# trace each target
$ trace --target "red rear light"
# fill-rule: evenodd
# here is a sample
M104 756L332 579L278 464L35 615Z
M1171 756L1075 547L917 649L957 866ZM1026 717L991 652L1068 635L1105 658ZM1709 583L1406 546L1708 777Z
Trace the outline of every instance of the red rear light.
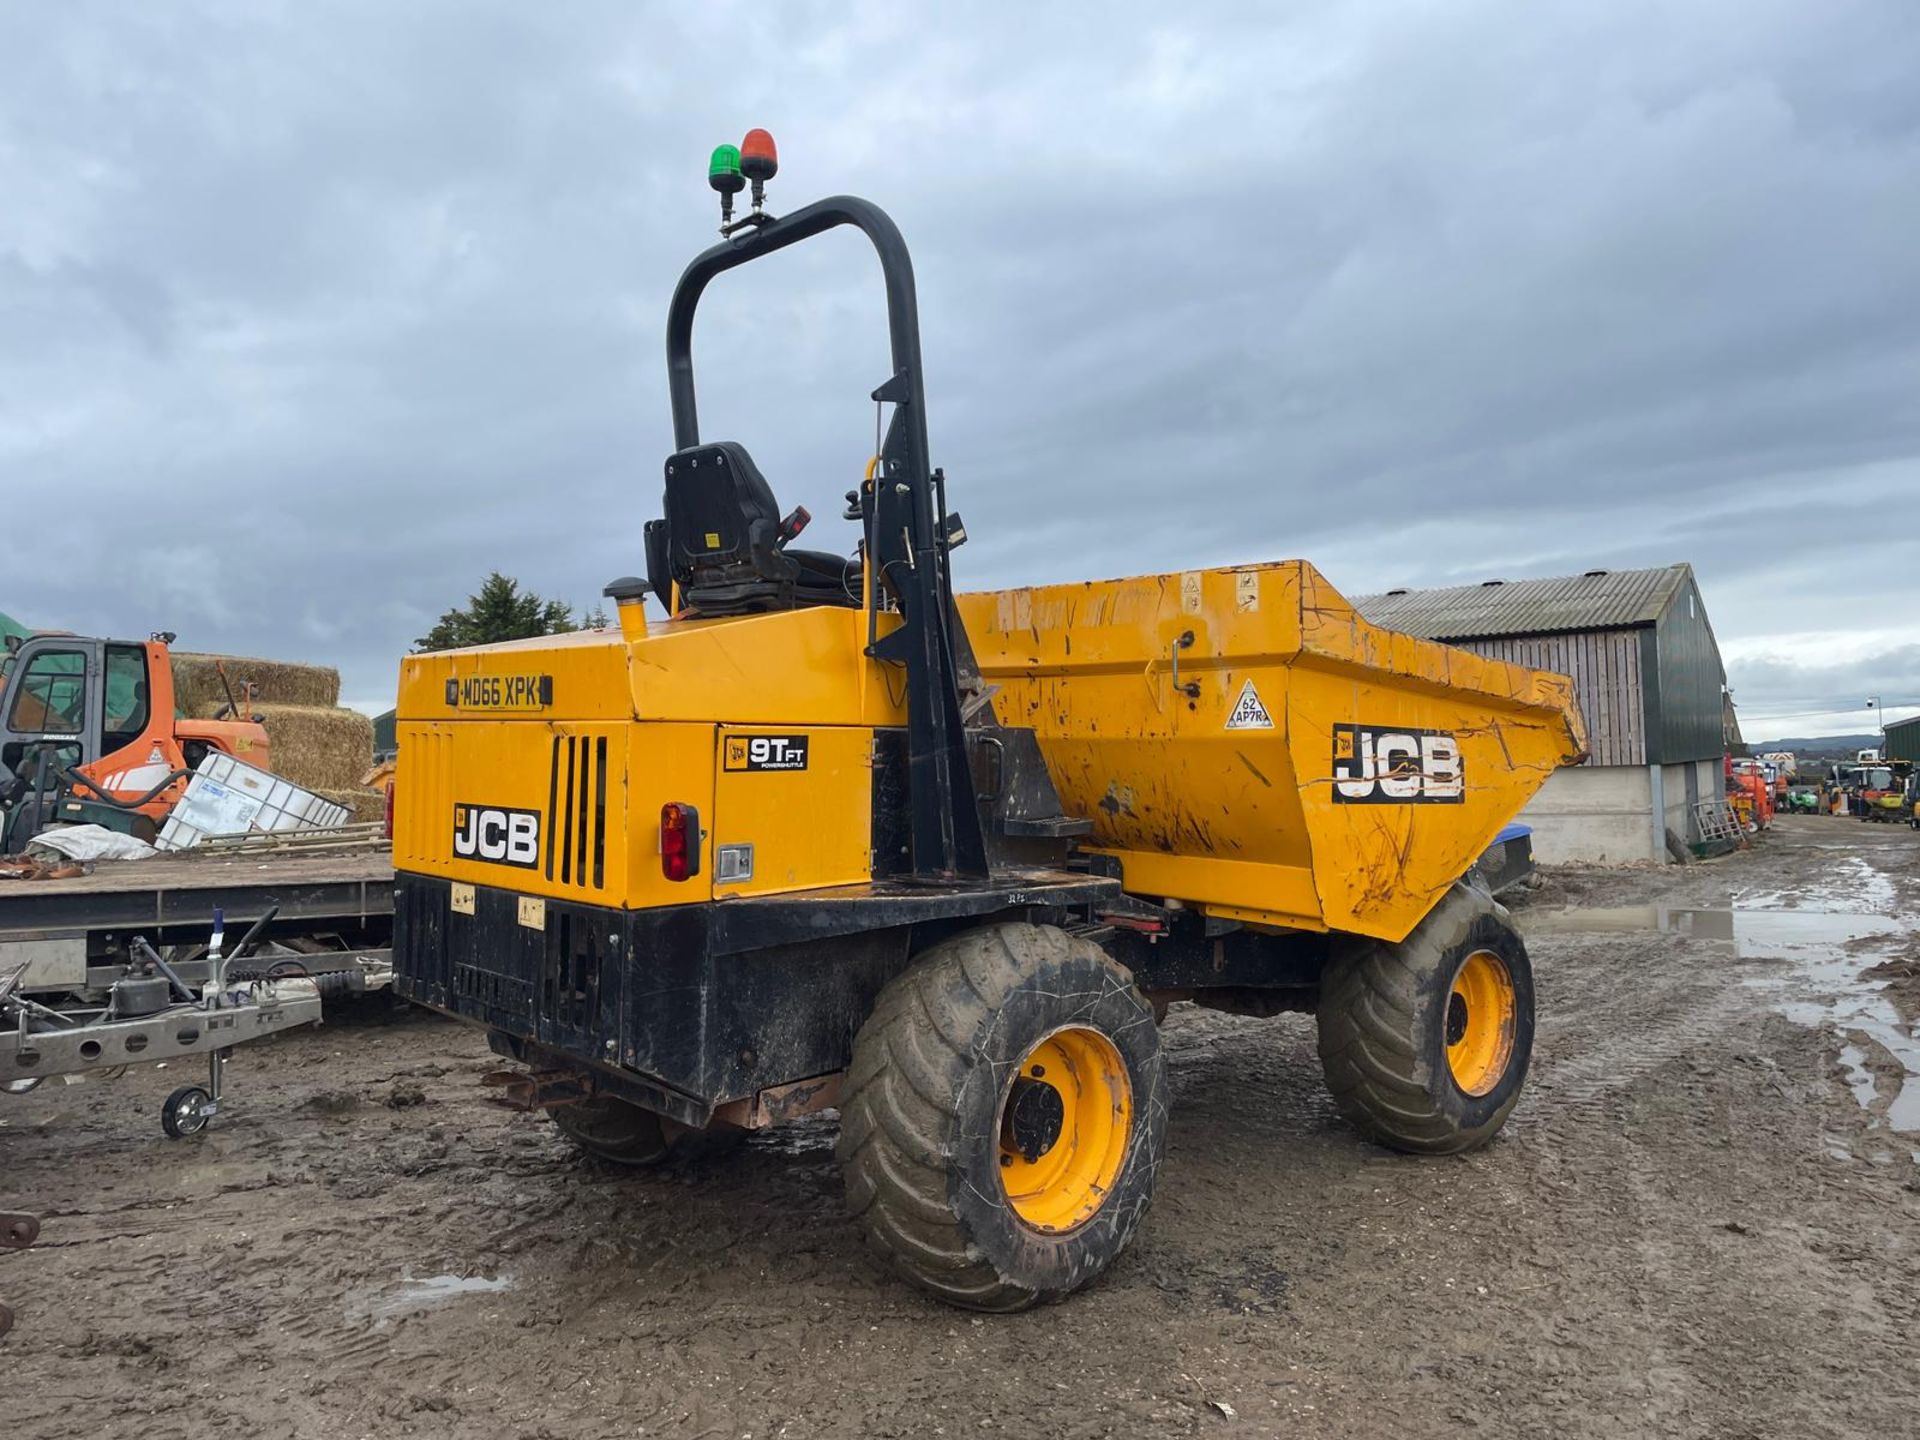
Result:
M660 849L663 876L670 881L684 881L699 874L701 849L699 814L696 807L678 803L668 803L662 806L660 828Z

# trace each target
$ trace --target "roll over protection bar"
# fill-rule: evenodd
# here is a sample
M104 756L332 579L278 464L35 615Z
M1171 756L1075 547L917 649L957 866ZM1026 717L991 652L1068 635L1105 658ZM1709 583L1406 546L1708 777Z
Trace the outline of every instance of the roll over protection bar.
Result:
M961 715L954 634L957 628L947 561L949 542L942 516L936 517L936 483L930 464L916 294L911 258L898 227L878 206L857 197L835 195L739 232L694 257L675 287L668 310L667 343L669 393L677 452L700 444L691 344L694 315L707 285L719 274L843 225L865 233L879 258L885 284L893 374L871 397L895 406L874 480L861 491L875 597L883 583L898 603L905 623L889 635L878 638L876 617L869 611L869 656L906 664L913 874L928 880L987 877L988 866Z

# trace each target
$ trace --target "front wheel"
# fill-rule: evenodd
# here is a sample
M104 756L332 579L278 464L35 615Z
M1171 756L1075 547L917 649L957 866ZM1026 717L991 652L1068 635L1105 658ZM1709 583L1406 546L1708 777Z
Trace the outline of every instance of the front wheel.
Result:
M870 1246L896 1274L936 1297L964 1308L1006 1312L1063 1297L1103 1273L1130 1241L1151 1200L1164 1142L1167 1084L1153 1010L1128 973L1091 942L1042 925L1003 924L970 931L930 949L884 989L856 1040L837 1149L854 1215L865 1225Z
M1529 1064L1535 1022L1533 980L1526 950L1502 907L1482 893L1457 885L1399 945L1359 939L1337 952L1323 975L1318 1015L1319 1050L1328 1086L1341 1114L1365 1134L1393 1148L1419 1153L1453 1153L1481 1146L1501 1128L1519 1096Z

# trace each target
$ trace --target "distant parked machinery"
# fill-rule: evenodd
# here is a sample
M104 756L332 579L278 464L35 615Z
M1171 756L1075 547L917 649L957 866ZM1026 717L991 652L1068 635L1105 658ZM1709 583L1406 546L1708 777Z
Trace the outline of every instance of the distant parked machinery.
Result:
M1746 757L1733 757L1728 762L1726 778L1727 798L1743 829L1750 835L1770 826L1775 813L1775 794L1767 766L1757 759Z
M1842 806L1838 813L1852 814L1863 821L1871 820L1884 821L1902 819L1900 798L1904 790L1904 778L1897 775L1894 766L1880 763L1835 766L1831 786L1841 798Z

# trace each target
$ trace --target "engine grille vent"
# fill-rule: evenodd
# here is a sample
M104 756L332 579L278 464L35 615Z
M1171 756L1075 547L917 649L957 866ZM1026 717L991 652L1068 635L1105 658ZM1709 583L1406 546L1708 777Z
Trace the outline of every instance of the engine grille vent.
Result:
M605 736L557 735L553 738L546 822L545 876L548 881L589 889L604 889L608 742Z

